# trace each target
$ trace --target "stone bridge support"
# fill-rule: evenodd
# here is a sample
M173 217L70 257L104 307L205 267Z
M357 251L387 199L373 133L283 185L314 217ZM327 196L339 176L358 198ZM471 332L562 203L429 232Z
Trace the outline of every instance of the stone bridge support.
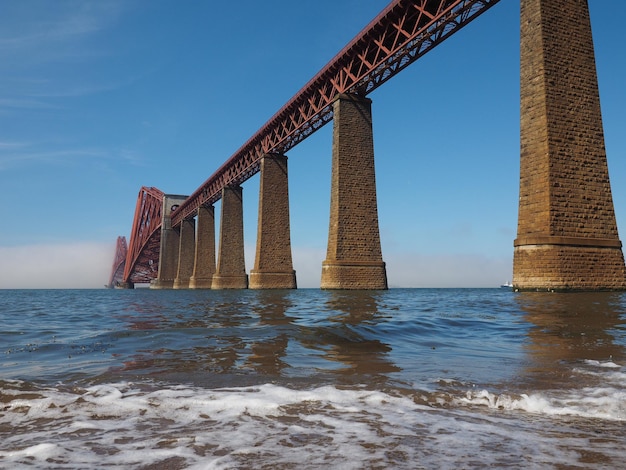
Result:
M161 234L159 256L158 274L156 279L152 281L150 287L156 289L172 289L178 273L178 262L180 243L179 230L171 226L171 215L173 210L186 200L187 196L171 195L164 195L163 200Z
M177 275L173 285L173 289L189 289L190 279L193 273L195 252L195 219L186 219L181 224L179 231L179 250Z
M189 282L189 287L193 289L204 289L211 288L213 275L216 269L215 244L215 231L214 206L201 206L198 210L197 220L194 265L193 274Z
M242 189L240 185L233 187L227 187L222 190L222 203L220 223L220 236L217 269L213 277L212 289L244 289L248 287L248 277L245 271Z
M261 161L259 205L255 265L250 274L249 287L255 289L296 289L296 276L293 268L290 235L287 158L283 155L273 154L264 156Z
M371 100L354 95L341 94L334 102L330 222L326 260L322 264L321 289L387 289L386 268L382 258L378 220L375 173L371 105Z
M626 288L626 274L623 255L617 229L608 171L588 5L585 0L521 0L521 133L520 190L517 238L514 243L513 286L520 290L622 290Z

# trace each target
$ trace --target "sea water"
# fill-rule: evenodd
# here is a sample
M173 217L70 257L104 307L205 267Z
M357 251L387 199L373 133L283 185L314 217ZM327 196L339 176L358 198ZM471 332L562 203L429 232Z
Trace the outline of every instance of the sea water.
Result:
M310 289L287 291L217 291L103 290L0 290L0 469L74 469L97 468L144 469L308 469L611 468L623 468L626 461L626 293L516 293L506 289L392 289L388 291L325 291Z

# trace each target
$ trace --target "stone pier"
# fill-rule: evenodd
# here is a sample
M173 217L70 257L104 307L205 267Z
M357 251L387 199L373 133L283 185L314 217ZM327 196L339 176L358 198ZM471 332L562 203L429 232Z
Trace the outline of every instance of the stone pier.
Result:
M626 274L621 242L618 235L608 171L588 4L583 0L521 0L521 133L520 190L517 238L514 243L513 285L517 290L622 290L626 288Z
M194 270L188 286L193 289L206 289L211 288L213 275L216 269L215 244L215 231L214 206L202 206L198 209L196 234Z
M242 189L239 185L234 187L226 187L222 191L219 250L217 269L213 277L212 289L244 289L248 287L248 277L245 271L243 220L243 212Z
M186 219L181 224L179 232L179 250L177 275L173 285L173 289L189 289L190 279L193 273L195 253L195 219Z
M287 157L283 155L274 154L264 156L261 161L259 206L255 264L250 273L249 287L255 289L296 289L296 277L293 269L290 236Z
M180 244L179 230L171 226L171 217L172 211L185 201L188 196L170 195L164 195L163 199L162 218L158 274L156 279L152 281L150 287L156 289L172 289L178 272L178 260Z
M322 264L321 289L387 289L386 268L382 258L378 221L371 106L371 100L354 95L341 94L334 102L330 222L326 260Z

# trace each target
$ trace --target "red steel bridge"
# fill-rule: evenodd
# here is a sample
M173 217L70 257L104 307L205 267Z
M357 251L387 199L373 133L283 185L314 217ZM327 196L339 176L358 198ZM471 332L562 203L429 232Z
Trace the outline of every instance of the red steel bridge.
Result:
M339 94L347 93L365 96L383 84L497 3L500 0L394 0L374 19L215 172L178 207L172 215L172 226L177 227L184 220L196 215L199 207L220 200L223 187L244 182L260 170L260 161L263 155L274 153L285 153L333 119L332 103ZM119 237L108 287L124 284L147 283L157 277L162 217L163 192L153 187L142 187L139 193L128 247L124 237Z

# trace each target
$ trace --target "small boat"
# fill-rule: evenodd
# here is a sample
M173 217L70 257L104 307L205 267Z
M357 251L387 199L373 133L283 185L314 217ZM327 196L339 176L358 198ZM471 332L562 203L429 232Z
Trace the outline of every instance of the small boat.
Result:
M502 288L512 288L513 286L513 284L509 281L508 281L503 284L499 286Z

